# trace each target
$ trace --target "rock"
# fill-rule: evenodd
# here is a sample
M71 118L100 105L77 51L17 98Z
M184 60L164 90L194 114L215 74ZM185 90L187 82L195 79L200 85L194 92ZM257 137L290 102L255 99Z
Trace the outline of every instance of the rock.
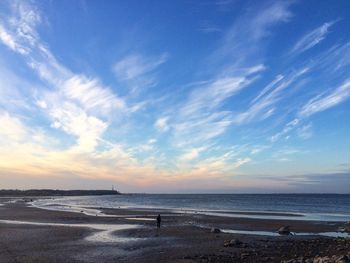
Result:
M225 240L224 243L224 247L230 247L231 245L229 240Z
M289 235L291 234L290 230L290 227L288 226L282 226L284 227L280 227L277 232L281 235Z
M237 239L231 239L233 240L228 240L224 241L224 247L232 247L241 245L243 243L239 240Z
M211 233L221 233L221 230L218 228L211 228Z

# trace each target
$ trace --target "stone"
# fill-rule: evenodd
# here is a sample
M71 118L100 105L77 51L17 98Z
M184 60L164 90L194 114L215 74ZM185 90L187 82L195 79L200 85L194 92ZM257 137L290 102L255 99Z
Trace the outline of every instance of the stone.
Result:
M221 230L218 228L211 228L211 233L221 233Z
M282 226L284 227L280 227L277 232L281 235L289 235L291 234L290 230L290 227L288 226Z
M225 240L224 243L224 247L231 247L230 241L229 240Z

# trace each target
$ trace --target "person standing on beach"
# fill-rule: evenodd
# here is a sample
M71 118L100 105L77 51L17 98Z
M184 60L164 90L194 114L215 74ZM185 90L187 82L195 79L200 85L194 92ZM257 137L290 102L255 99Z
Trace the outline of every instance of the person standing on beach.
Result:
M161 222L161 217L159 213L156 219L157 221L157 228L160 228Z

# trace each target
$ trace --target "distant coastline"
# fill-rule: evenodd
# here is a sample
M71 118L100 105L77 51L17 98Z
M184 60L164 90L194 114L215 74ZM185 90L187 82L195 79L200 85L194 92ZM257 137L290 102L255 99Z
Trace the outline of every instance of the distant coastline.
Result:
M103 195L118 195L122 194L119 191L115 190L64 190L42 189L19 190L18 190L2 189L0 191L0 196L3 197L12 197L16 196L20 197L37 196L82 196Z

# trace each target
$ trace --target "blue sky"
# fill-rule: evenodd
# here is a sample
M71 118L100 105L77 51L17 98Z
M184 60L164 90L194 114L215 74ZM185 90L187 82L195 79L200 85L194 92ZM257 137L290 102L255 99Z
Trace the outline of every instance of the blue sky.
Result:
M349 122L350 102L350 17L350 1L241 1L219 0L212 1L2 1L0 7L0 188L52 188L73 189L110 188L112 184L124 192L259 192L322 192L349 193L350 177L350 126Z

